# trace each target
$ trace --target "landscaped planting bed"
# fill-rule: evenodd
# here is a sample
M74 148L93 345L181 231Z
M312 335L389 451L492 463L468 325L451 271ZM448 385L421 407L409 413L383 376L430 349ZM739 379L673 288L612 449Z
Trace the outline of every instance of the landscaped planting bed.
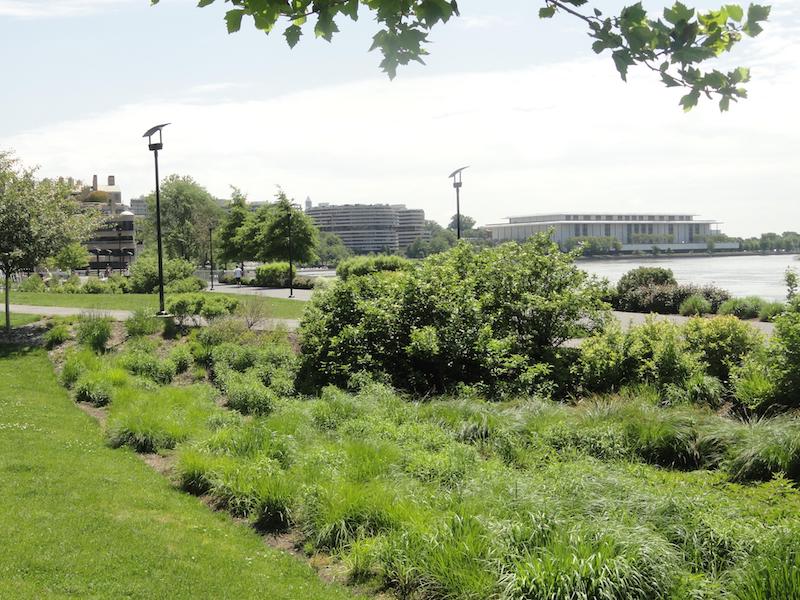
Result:
M78 391L80 381L106 381L107 442L173 458L176 484L268 533L287 532L306 555L326 557L351 581L404 598L737 598L795 598L800 594L800 496L794 486L800 475L800 423L790 415L740 418L721 409L736 378L755 377L739 372L764 341L722 321L707 331L696 324L684 332L651 323L627 336L611 331L594 335L573 371L583 390L567 402L524 395L490 403L481 398L480 388L463 387L458 395L422 398L398 392L364 373L351 374L349 391L328 385L310 397L295 393L294 378L300 362L285 335L252 333L240 320L228 318L172 341L146 334L98 357L88 350L68 350L61 379ZM184 373L172 373L169 362L189 350L194 362Z

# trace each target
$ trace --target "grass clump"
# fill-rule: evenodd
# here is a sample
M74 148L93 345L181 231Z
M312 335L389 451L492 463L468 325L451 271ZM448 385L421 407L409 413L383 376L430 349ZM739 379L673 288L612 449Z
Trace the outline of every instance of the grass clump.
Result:
M113 387L110 381L106 379L105 373L101 372L89 372L82 375L75 384L75 392L77 401L87 402L96 406L105 406L110 402L113 392Z
M247 415L267 415L273 410L277 400L275 393L264 385L254 373L241 373L231 370L227 370L217 376L219 384L227 399L227 405L231 408Z
M63 323L58 323L48 330L44 336L45 348L52 349L62 344L71 338L71 334L67 325Z
M706 299L702 294L693 294L681 303L679 307L679 314L683 316L701 316L712 312L712 307L711 302Z
M758 317L761 322L772 322L779 316L785 312L787 307L783 302L766 302L760 309Z
M742 430L742 438L728 466L731 479L738 482L767 481L780 473L795 481L800 481L800 421L793 417L782 416L771 419L759 419L752 422Z
M108 429L109 442L112 447L129 446L139 452L154 452L173 448L180 442L199 437L206 431L209 418L218 410L213 401L213 390L207 385L195 385L183 388L164 387L153 390L146 390L130 388L120 391L116 396L109 412Z
M765 304L764 300L756 296L750 296L743 298L732 298L722 303L717 312L721 315L731 315L741 319L755 319L759 317L759 314Z
M132 338L153 335L159 332L163 325L161 321L153 315L152 311L145 308L138 308L133 313L124 323L127 336Z
M106 348L106 344L111 336L111 318L89 313L80 315L77 325L77 338L80 344L88 347L99 353L104 352Z

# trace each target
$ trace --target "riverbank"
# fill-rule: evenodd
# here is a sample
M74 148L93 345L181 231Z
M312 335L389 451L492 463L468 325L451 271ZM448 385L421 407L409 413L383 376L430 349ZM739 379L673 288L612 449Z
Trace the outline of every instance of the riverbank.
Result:
M681 258L712 258L733 257L756 256L772 257L773 256L794 256L796 260L800 260L800 253L792 252L779 252L771 253L744 251L731 252L722 251L709 253L708 252L698 253L689 252L684 253L638 254L583 256L576 258L577 262L608 261L632 261L634 262L644 260L669 260Z

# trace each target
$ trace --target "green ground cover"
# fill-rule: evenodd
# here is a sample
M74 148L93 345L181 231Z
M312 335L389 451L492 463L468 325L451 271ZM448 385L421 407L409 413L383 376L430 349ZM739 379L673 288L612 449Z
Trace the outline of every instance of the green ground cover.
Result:
M43 292L23 292L11 291L11 303L16 304L42 306L55 306L105 310L136 310L142 308L156 309L158 305L158 296L154 294L59 294ZM280 298L262 297L268 308L270 318L283 319L299 319L302 315L305 306L305 302ZM220 294L218 295L241 299L241 295Z
M97 423L78 409L58 385L46 354L42 350L26 351L0 347L0 496L4 505L0 517L0 596L6 598L286 598L346 598L347 592L322 584L314 572L287 554L270 549L253 532L232 522L228 516L212 512L196 499L178 492L130 452L109 450Z
M108 402L108 443L148 451L177 449L177 475L184 490L202 495L263 531L294 530L307 553L333 554L353 580L388 589L401 598L448 598L725 599L796 598L800 592L800 495L794 487L800 475L800 423L790 416L743 421L685 401L666 407L657 386L624 387L621 391L566 404L539 397L521 397L502 402L485 402L473 392L419 402L361 375L352 380L353 393L327 386L317 398L297 396L291 381L298 361L280 335L255 335L233 320L224 320L178 341L149 339L132 342L101 359L85 350L69 354L61 378L79 394L82 380L107 383L101 403ZM160 365L173 359L177 348L189 348L196 364L165 386ZM227 411L212 401L215 390L227 404Z
M37 315L25 314L17 314L12 312L11 317L11 326L15 327L32 323L37 321L41 319L41 316ZM5 312L0 310L0 327L4 326L5 322Z

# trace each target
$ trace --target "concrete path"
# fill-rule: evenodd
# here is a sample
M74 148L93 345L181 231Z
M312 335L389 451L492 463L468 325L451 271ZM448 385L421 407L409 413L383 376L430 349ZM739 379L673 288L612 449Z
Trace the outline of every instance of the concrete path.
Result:
M649 314L618 311L612 311L614 315L621 324L624 330L644 324L646 320L650 315ZM774 330L774 324L765 322L755 321L746 321L752 326L768 336L771 336ZM687 322L690 318L678 315L664 315L656 314L655 317L659 320L666 320L679 325Z
M118 321L123 321L132 315L131 311L48 306L17 305L11 304L11 313L22 313L49 316L75 316L89 312L106 316ZM646 314L617 311L613 311L613 314L621 324L624 330L643 324L650 315ZM293 319L271 319L254 328L260 330L271 329L278 325L286 327L290 332L299 329L299 320ZM756 321L748 321L751 325L770 337L774 330L774 324ZM687 322L690 318L677 315L654 315L658 320L668 320L679 325ZM253 288L230 286L223 287L250 291L234 293L253 293ZM310 290L298 290L308 293L310 298ZM229 292L220 288L220 292ZM269 289L264 291L281 291ZM263 288L254 288L258 290Z
M95 309L68 307L43 306L25 305L19 305L11 304L10 309L12 314L19 313L47 316L77 316L88 313L109 317L116 321L124 321L132 315L132 311ZM270 330L278 326L286 327L290 331L296 331L299 327L300 321L295 319L269 319L259 324L253 329L260 330ZM201 320L201 325L207 324Z
M254 295L275 298L282 298L289 299L289 288L269 288L250 286L240 286L216 283L213 290L207 289L206 291L231 294ZM292 300L305 301L310 300L314 290L298 289L293 290L293 296Z

